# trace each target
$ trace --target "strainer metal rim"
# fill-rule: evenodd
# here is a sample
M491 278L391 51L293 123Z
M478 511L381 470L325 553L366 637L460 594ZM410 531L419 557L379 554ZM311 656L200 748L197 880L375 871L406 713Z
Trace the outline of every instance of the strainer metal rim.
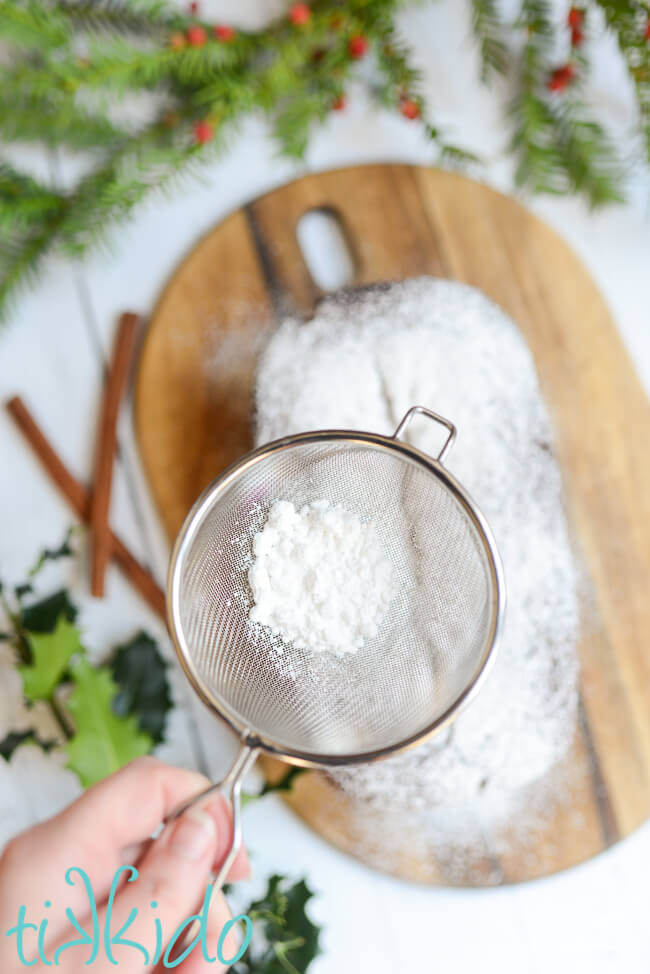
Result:
M427 740L445 728L478 693L489 672L502 630L505 607L505 585L503 567L493 534L485 517L468 493L442 463L396 437L355 430L319 430L294 435L275 440L251 451L231 464L204 489L190 509L172 547L167 579L166 602L168 628L181 666L188 680L203 703L233 731L239 736L244 745L263 751L294 765L306 767L322 767L370 763L405 751ZM202 522L204 514L237 477L269 455L300 445L325 442L345 441L352 444L370 445L393 454L401 454L410 462L426 468L446 485L460 502L478 531L488 562L493 588L490 629L480 663L471 681L443 713L419 731L389 746L365 752L327 755L306 751L291 750L270 738L252 731L205 682L194 665L180 622L180 576L185 554Z

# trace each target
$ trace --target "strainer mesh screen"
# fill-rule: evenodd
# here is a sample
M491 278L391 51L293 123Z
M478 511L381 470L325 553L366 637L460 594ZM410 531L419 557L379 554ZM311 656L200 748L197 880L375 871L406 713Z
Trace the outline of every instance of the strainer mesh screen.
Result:
M179 621L193 664L220 708L279 749L326 755L358 754L393 746L423 729L445 712L474 678L483 660L493 620L495 598L486 544L460 500L430 469L398 451L356 440L302 442L262 457L216 495L191 537L179 565ZM252 599L247 580L253 535L262 528L272 502L288 500L298 507L321 498L340 505L360 519L373 521L394 572L395 592L376 637L353 654L310 653L283 643L265 627L251 624L247 618Z

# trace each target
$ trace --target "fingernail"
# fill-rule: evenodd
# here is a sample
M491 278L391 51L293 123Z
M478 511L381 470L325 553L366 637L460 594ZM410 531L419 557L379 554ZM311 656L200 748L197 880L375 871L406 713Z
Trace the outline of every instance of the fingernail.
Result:
M196 861L200 859L212 850L216 836L216 827L214 819L204 811L200 809L191 809L184 813L175 827L170 844L173 852L181 857Z

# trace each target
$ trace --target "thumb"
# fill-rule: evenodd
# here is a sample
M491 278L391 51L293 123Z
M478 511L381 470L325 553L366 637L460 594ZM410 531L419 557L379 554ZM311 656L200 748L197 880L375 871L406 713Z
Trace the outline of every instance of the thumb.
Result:
M124 866L128 880L98 911L98 927L101 947L93 964L94 974L110 974L118 963L125 973L149 971L157 964L178 928L200 908L209 882L212 865L220 850L227 846L230 836L217 824L224 821L212 805L191 808L166 828L147 850L137 867ZM64 971L78 971L79 955L72 949L61 953L59 963Z

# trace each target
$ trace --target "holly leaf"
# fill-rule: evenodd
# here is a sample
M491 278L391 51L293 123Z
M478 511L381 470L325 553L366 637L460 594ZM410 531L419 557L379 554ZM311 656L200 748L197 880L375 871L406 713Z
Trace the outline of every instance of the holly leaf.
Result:
M273 783L266 782L257 797L262 797L267 794L276 792L287 793L293 790L293 783L296 777L304 773L308 769L297 766L291 766L286 772L277 782Z
M163 738L166 716L172 706L172 702L165 663L154 640L141 630L128 642L117 648L111 662L112 675L118 689L113 701L113 712L120 717L135 715L140 730L146 732L155 743L160 743Z
M319 944L320 928L311 921L306 912L306 905L314 895L303 879L289 886L286 878L274 874L269 880L266 893L261 899L251 903L246 912L262 934L235 969L240 974L304 974L320 950Z
M288 951L285 956L290 957L291 961L300 972L305 971L318 952L320 930L308 917L305 908L307 903L314 895L303 878L286 891L287 909L285 916L287 931L291 934L291 938L296 944L296 948ZM298 945L298 941L302 941L302 945Z
M94 667L83 657L72 666L74 689L65 705L75 721L75 736L65 744L68 760L68 767L77 773L84 787L88 787L117 770L134 758L150 752L154 744L150 735L139 730L135 716L121 717L113 712L113 701L117 688L107 667Z
M32 633L38 633L51 632L55 627L61 615L70 622L74 622L77 616L77 609L71 601L67 590L62 589L49 596L29 606L23 608L21 622L22 627Z
M78 627L61 614L52 633L26 632L32 663L17 667L22 676L25 696L32 701L49 698L65 673L73 655L84 652Z
M286 773L277 781L273 783L266 781L260 791L254 794L248 793L242 793L241 799L243 808L249 803L272 793L290 793L293 789L293 783L296 777L307 771L308 769L296 766L287 769Z
M16 749L24 743L33 743L42 748L45 752L49 752L56 743L54 740L41 740L32 728L27 730L18 732L12 731L0 742L0 756L7 760L9 760Z

